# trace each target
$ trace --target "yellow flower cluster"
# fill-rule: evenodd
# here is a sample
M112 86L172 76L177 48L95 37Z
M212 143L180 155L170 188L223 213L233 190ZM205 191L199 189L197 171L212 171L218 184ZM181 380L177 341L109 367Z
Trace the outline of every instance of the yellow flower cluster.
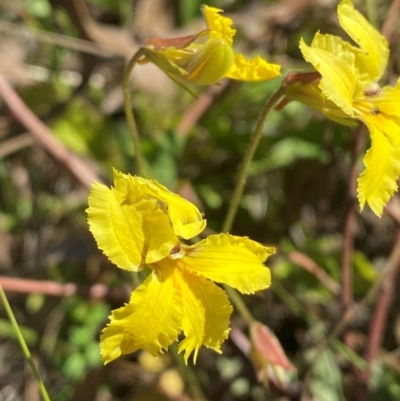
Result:
M388 45L384 37L356 10L350 0L342 0L338 7L338 17L341 26L358 46L354 46L338 37L326 34L316 33L310 46L301 39L300 48L306 61L312 64L319 74L316 79L309 83L295 82L284 87L287 100L297 100L323 112L328 118L343 124L349 124L355 119L362 121L369 128L372 144L364 158L365 169L358 179L358 198L362 210L366 202L377 215L381 216L384 207L397 188L397 180L400 174L400 79L395 85L381 88L377 81L381 79L387 65L389 53Z
M275 251L245 237L239 237L226 234L213 235L193 245L186 245L180 240L194 238L205 228L206 222L197 208L190 202L171 192L155 181L127 175L114 171L114 187L110 188L98 183L93 184L89 198L88 219L90 228L100 248L110 260L121 269L138 272L146 266L150 268L150 275L132 294L128 304L112 312L110 323L101 333L101 351L104 362L108 363L121 355L143 348L155 356L164 351L183 332L186 337L179 345L179 351L184 353L185 361L193 352L195 361L199 348L203 345L219 352L221 343L227 338L229 330L229 319L232 308L224 291L211 281L225 283L248 295L270 286L270 270L262 264Z
M147 267L149 274L143 283L132 292L129 302L111 314L109 323L101 335L101 351L104 362L108 363L122 355L144 348L154 356L165 351L183 333L185 337L179 344L179 352L183 352L186 362L193 353L195 361L199 348L204 345L218 352L229 331L229 320L232 308L225 292L212 282L224 283L247 295L270 286L270 270L262 264L276 249L263 246L247 238L223 234L213 235L191 246L181 242L198 236L205 228L206 222L195 205L168 190L156 181L127 175L114 170L114 187L110 188L98 183L93 184L89 198L88 218L90 228L100 249L118 267L135 273ZM378 83L386 67L389 53L387 42L353 6L351 0L342 0L338 7L339 23L358 46L353 45L336 36L317 33L309 46L301 39L300 48L305 60L313 65L316 71L310 74L311 80L287 80L284 86L285 98L281 104L297 100L323 112L328 118L343 124L350 124L355 120L363 121L370 130L372 145L364 158L365 169L358 178L358 198L362 209L366 202L379 217L386 203L397 189L397 179L400 173L400 80L393 86L380 87ZM233 52L232 46L235 33L230 19L220 15L221 10L203 5L203 13L209 29L192 36L166 40L153 38L143 47L141 63L153 62L183 87L188 83L203 85L216 83L223 77L248 81L261 81L279 76L280 66L268 63L258 56L251 60ZM197 38L208 35L204 44L196 43Z

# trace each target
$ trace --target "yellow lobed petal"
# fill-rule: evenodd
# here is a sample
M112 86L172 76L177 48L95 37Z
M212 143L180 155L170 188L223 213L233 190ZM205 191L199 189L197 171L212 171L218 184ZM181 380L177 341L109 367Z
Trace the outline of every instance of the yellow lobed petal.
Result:
M330 35L321 35L317 32L311 47L305 44L302 38L300 42L300 49L306 61L312 64L315 68L322 76L319 86L326 97L333 102L339 107L348 115L353 117L353 97L357 89L356 70L349 65L349 59L352 53L349 53L347 59L343 59L342 56L335 54L335 46L343 43L336 40ZM316 45L320 45L320 43L324 43L324 39L326 39L325 45L320 47L314 47L314 40ZM327 44L328 41L332 44L330 50Z
M235 288L241 292L248 294L269 287L271 280L270 270L262 263L271 255L275 252L275 248L271 248L265 247L260 244L245 237L238 237L227 234L210 235L207 239L191 246L183 247L185 256L177 262L192 271L213 281L225 283Z
M384 133L370 126L372 144L368 151L363 160L365 166L365 170L361 174L358 179L358 198L362 209L367 202L376 215L381 216L385 205L393 194L397 189L397 180L400 174L400 147L392 145Z
M225 292L213 283L203 277L191 273L182 266L176 270L175 277L181 290L183 309L183 316L182 325L184 333L186 337L179 345L179 352L184 352L184 356L186 363L191 354L194 353L193 358L195 363L199 348L203 345L220 353L220 345L228 336L230 330L229 325L229 319L232 312L232 307Z
M234 36L237 31L231 27L233 21L229 18L221 16L220 14L223 10L205 5L202 6L202 11L207 23L209 30L209 39L222 39L230 45L232 45Z
M114 183L116 190L125 191L127 202L132 203L136 202L139 196L140 199L153 200L158 204L160 209L168 216L173 228L175 234L185 239L190 239L202 232L206 226L206 222L196 206L187 200L171 192L165 187L154 180L150 180L139 177L135 177L119 173L115 171L114 176Z
M342 0L338 7L338 17L341 26L348 34L360 47L365 56L359 56L359 63L357 63L361 73L366 74L369 81L378 80L382 76L388 62L389 50L386 39L366 20L364 16L355 10L351 0Z
M142 245L142 254L145 263L154 263L164 258L169 255L171 250L177 243L178 239L171 227L169 219L157 200L142 191L138 190L137 180L149 181L138 177L134 177L120 173L114 169L114 180L115 190L119 192L122 199L121 207L124 208L128 205L134 207L135 212L141 213L142 221L141 230L144 237L144 242Z
M168 256L171 250L177 243L178 239L171 226L168 216L160 207L156 199L147 196L139 191L133 191L129 177L114 170L114 189L109 189L101 184L94 184L89 199L88 218L90 228L100 248L111 261L119 267L127 270L138 271L142 263L151 263Z
M362 119L366 124L369 128L371 132L376 131L382 132L388 139L392 146L396 148L400 148L400 118L392 115L387 115L382 112L375 115L369 115L365 114Z
M236 54L234 57L234 61L231 69L227 72L226 77L228 78L245 81L259 81L268 80L280 76L280 66L276 64L269 63L263 59L259 56L257 56L251 60L247 60L242 54Z
M203 218L200 212L196 206L187 200L178 195L171 192L156 181L152 180L147 180L136 176L138 188L149 196L153 197L161 202L165 208L165 210L169 217L175 233L179 236L185 239L190 239L202 232L206 226L206 222Z
M155 357L167 349L170 344L176 340L181 330L183 309L181 295L173 277L172 267L166 266L161 277L154 273L149 276L141 286L134 291L128 304L112 312L108 326L103 329L100 339L101 354L104 362L108 363L117 358L122 354L127 354L143 348Z
M89 197L89 207L87 210L89 227L99 247L111 261L119 267L127 270L136 271L140 268L143 258L142 252L145 241L144 234L142 228L142 216L132 205L121 206L122 201L117 191L109 189L104 184L94 183L92 186Z

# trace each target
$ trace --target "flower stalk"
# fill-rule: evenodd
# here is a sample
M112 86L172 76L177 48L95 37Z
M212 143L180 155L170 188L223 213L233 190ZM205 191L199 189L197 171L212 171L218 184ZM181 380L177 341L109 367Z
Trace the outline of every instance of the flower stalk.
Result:
M123 80L123 84L124 105L125 113L128 124L133 141L136 160L137 174L144 177L145 176L144 159L141 151L141 147L139 134L132 109L130 90L130 79L132 71L139 59L143 57L143 50L141 47L134 55L129 62L125 70Z
M234 194L230 203L228 211L222 227L222 232L227 232L231 231L232 227L239 205L247 179L248 168L253 158L261 137L264 124L267 117L270 111L275 104L283 95L283 90L281 87L266 103L258 119L256 127L252 136L247 150L242 162L239 172Z
M25 358L27 361L38 384L40 392L44 401L51 401L46 388L35 365L28 347L22 334L13 312L11 306L8 301L7 297L1 285L0 286L0 297L3 303L4 307L20 345Z

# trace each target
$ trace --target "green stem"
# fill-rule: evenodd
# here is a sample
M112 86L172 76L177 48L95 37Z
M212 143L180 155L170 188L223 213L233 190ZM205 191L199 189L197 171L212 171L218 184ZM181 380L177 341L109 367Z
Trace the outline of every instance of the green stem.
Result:
M262 129L267 116L274 105L281 98L283 91L281 87L266 103L260 115L254 132L251 138L249 146L243 160L239 173L234 195L231 201L228 212L225 219L222 230L224 232L228 232L231 230L243 192L247 177L248 169L258 145L262 134ZM223 285L224 288L235 307L249 326L254 322L254 318L237 291L227 285Z
M51 401L46 388L43 382L40 377L39 373L34 363L28 347L21 332L10 305L1 285L0 286L0 297L3 303L6 312L19 342L24 355L35 377L39 387L40 392L44 401Z
M125 70L123 80L123 84L124 103L125 113L130 131L131 133L135 151L136 162L137 168L137 174L141 176L145 175L144 165L144 161L143 156L141 150L139 134L133 113L132 108L130 96L130 77L133 69L139 59L143 56L143 51L141 47L134 55L128 64Z
M232 228L233 223L237 212L247 178L247 174L249 166L252 160L260 140L264 123L270 111L277 101L283 95L283 90L281 87L266 103L258 119L255 130L251 138L249 146L243 159L241 167L239 171L238 178L234 194L230 203L229 209L224 222L222 232L229 232Z
M236 309L240 314L246 323L249 328L255 321L255 320L241 297L241 295L234 289L228 286L223 284L223 288L227 293L230 299L234 305Z

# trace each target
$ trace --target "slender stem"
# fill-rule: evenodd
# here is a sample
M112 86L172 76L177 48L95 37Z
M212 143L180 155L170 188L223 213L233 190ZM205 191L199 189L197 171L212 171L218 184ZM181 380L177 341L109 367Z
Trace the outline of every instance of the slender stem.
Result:
M173 344L171 347L173 357L178 366L178 369L180 369L184 376L186 380L195 401L208 401L202 389L201 385L195 372L189 365L185 363L182 357L178 353L176 344Z
M358 170L357 162L363 146L363 140L365 127L361 124L357 129L354 135L354 140L352 152L352 156L350 178L348 193L348 202L343 239L343 248L341 264L342 266L342 275L341 279L342 284L341 301L342 314L344 315L350 307L353 301L353 282L352 265L351 261L354 244L354 232L357 214L355 207Z
M370 322L369 331L366 348L364 355L365 360L370 366L378 353L387 324L390 306L392 305L394 296L396 278L398 274L400 266L399 259L400 251L400 228L397 231L395 242L393 246L393 250L389 258L388 263L392 266L391 268L383 279L379 296L375 306L373 316ZM369 369L364 372L363 378L366 383L368 383L370 377L371 369Z
M234 194L230 204L228 212L224 221L222 231L227 233L231 230L238 208L240 200L242 196L247 177L248 168L259 143L262 133L262 129L267 116L274 105L280 98L282 95L283 91L282 86L266 103L260 115L254 132L251 138L249 146L243 160L239 171L238 178ZM249 326L254 322L254 318L237 291L228 286L224 285L223 286L229 297L245 321Z
M239 171L238 178L234 194L230 203L229 209L224 222L222 230L224 232L229 232L232 228L233 223L237 212L240 200L242 196L247 177L248 169L258 145L262 134L262 129L267 116L270 111L279 98L282 96L283 90L281 87L266 103L260 115L254 132L251 138L249 146L243 160Z
M223 285L224 289L227 293L229 297L229 298L235 306L236 309L240 314L245 321L248 326L250 327L252 323L256 322L255 321L251 313L245 304L240 295L236 290L226 285Z
M0 286L0 297L3 303L6 312L19 342L24 355L34 375L39 387L40 392L44 401L51 401L46 388L33 361L31 354L22 334L19 327L5 293L1 285Z
M123 84L124 103L125 113L130 131L131 133L135 151L137 170L138 175L144 176L144 161L143 156L141 150L139 134L133 113L132 108L130 96L130 78L132 71L134 67L138 61L143 55L143 50L141 47L134 55L128 64L125 70L123 80Z

